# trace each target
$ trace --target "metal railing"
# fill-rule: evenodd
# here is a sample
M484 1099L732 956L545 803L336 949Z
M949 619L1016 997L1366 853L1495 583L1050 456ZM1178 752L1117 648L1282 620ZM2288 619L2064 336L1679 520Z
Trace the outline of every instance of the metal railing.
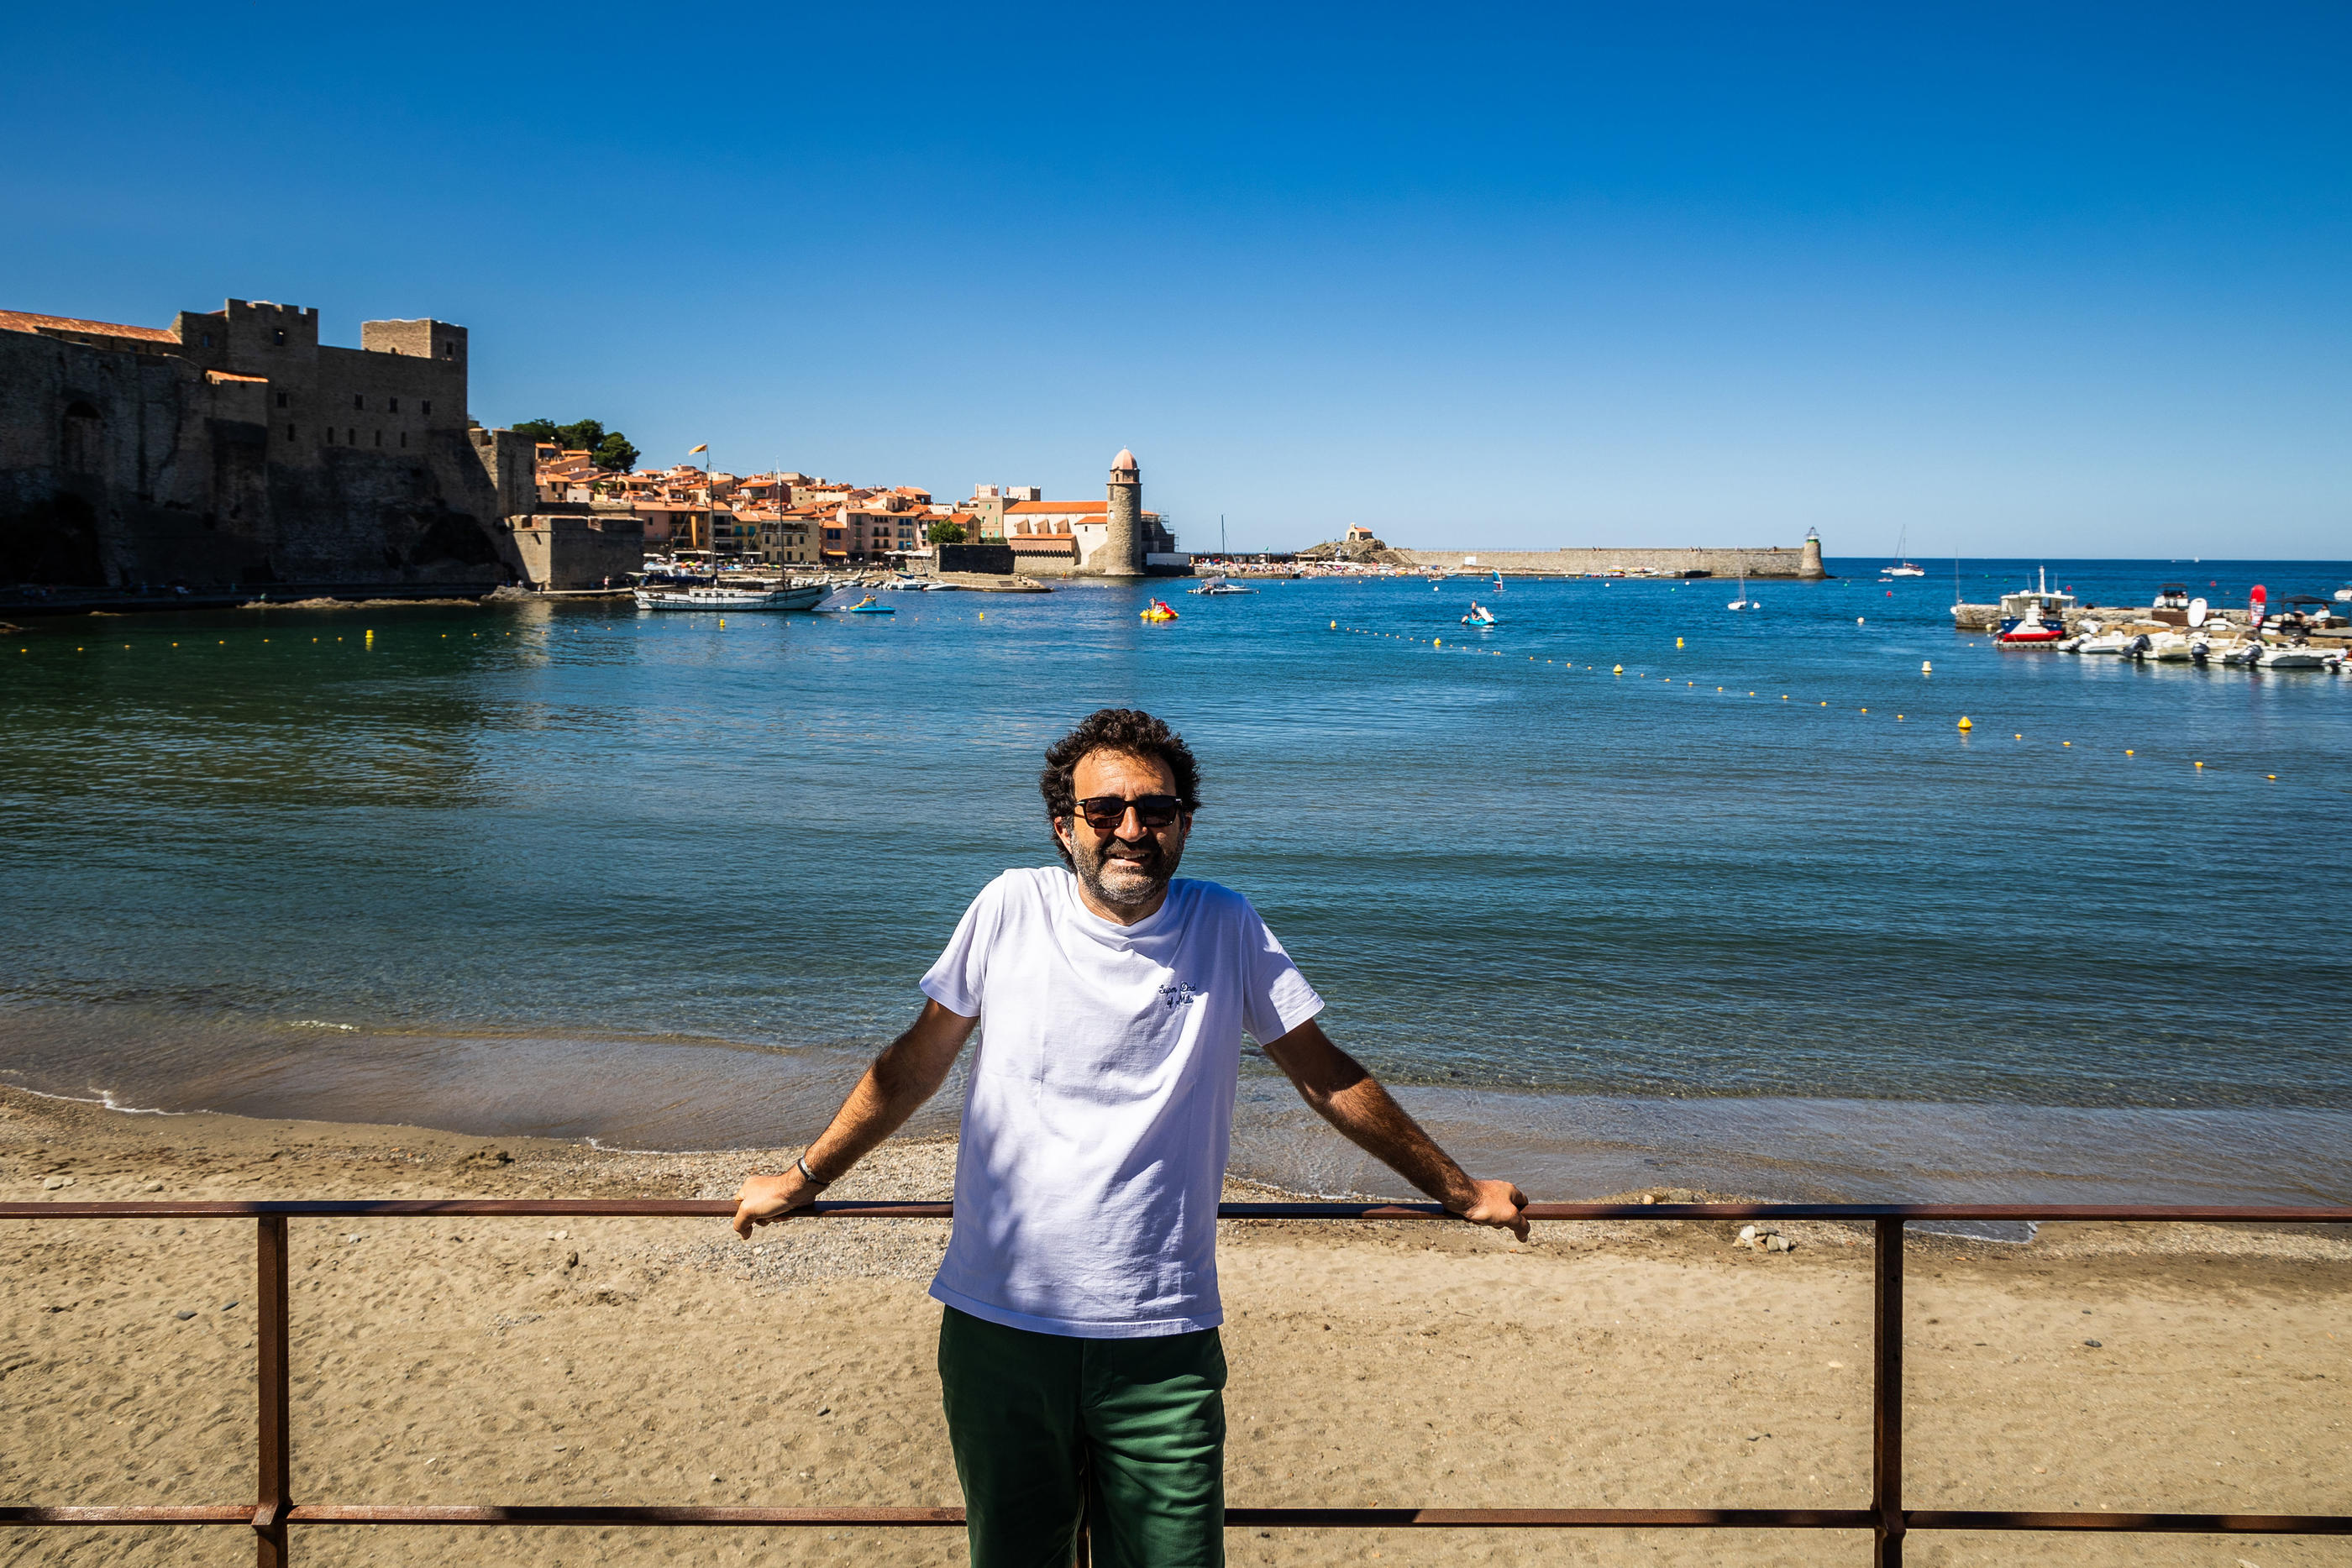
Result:
M1228 1528L1727 1528L1871 1531L1877 1568L1895 1568L1906 1533L1917 1531L2116 1531L2240 1534L2352 1534L2352 1515L1906 1509L1903 1503L1902 1340L1904 1228L1907 1221L2086 1221L2352 1224L2352 1208L2028 1205L1608 1204L1549 1203L1528 1207L1531 1220L1702 1221L1801 1219L1868 1223L1874 1230L1872 1484L1867 1506L1844 1509L1759 1509L1228 1507ZM58 1526L226 1524L253 1530L259 1568L286 1568L291 1524L955 1527L965 1522L961 1508L813 1508L676 1505L342 1504L294 1501L290 1481L288 1252L289 1218L490 1216L725 1218L735 1211L730 1200L447 1200L0 1203L0 1219L256 1219L257 1233L258 1471L254 1502L197 1505L0 1506L0 1524ZM1232 1203L1220 1206L1221 1219L1460 1221L1433 1204ZM795 1213L797 1218L952 1218L950 1204L832 1200Z

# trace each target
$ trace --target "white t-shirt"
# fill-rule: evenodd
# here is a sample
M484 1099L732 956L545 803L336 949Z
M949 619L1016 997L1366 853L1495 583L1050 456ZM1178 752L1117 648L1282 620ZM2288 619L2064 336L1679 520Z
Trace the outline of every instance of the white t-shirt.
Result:
M1223 1320L1216 1282L1214 1219L1226 1161L1243 1030L1265 1043L1314 1018L1324 1005L1244 896L1212 883L1175 878L1160 911L1126 927L1087 911L1066 869L1009 869L978 895L920 988L945 1009L983 1019L962 1114L951 1240L930 1294L992 1323L1087 1339L1148 1337L1213 1328Z

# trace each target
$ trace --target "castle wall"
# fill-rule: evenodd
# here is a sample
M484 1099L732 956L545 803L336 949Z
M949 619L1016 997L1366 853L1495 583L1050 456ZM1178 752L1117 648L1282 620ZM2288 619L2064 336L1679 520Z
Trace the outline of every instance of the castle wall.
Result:
M0 584L129 588L178 582L193 588L431 584L488 588L512 579L518 565L499 518L530 507L528 442L520 464L498 439L478 446L465 428L463 361L319 347L314 311L234 301L221 313L183 313L183 345L0 329Z
M573 591L608 587L644 568L645 525L632 515L539 514L508 519L524 580L539 590Z

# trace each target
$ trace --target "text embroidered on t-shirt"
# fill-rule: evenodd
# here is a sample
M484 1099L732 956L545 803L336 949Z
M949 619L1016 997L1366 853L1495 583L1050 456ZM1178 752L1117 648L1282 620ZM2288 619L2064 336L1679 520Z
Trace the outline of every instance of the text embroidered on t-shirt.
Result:
M1203 994L1192 988L1187 982L1180 982L1160 988L1159 993L1164 1000L1164 1007L1169 1010L1200 998Z

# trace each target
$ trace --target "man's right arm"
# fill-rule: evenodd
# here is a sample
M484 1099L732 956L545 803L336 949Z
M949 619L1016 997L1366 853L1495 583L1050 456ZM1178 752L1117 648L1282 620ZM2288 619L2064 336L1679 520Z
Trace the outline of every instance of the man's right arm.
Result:
M845 1176L856 1163L896 1131L940 1088L979 1020L955 1013L936 1001L928 1001L916 1022L875 1060L823 1134L801 1157L827 1185ZM781 1175L748 1176L739 1192L732 1228L748 1240L754 1227L766 1224L814 1201L817 1193L794 1166Z

